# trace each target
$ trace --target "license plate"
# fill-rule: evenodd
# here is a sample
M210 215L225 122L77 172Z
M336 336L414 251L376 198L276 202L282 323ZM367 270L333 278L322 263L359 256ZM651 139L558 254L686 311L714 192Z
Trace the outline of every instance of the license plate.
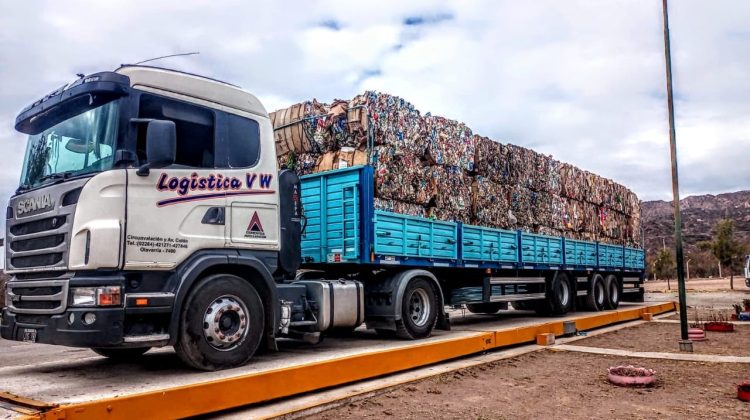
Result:
M22 341L27 342L31 342L33 343L37 341L37 330L35 329L28 329L28 328L23 330L23 336Z

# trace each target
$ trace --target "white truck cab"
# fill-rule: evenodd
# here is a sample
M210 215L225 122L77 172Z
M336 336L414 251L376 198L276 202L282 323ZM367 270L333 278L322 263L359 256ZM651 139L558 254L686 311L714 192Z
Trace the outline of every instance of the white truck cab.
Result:
M16 121L16 129L29 135L20 184L6 211L6 272L13 275L0 328L2 338L89 347L110 356L140 354L152 346L173 344L187 362L197 367L210 369L243 363L264 340L271 348L281 314L275 281L293 277L299 265L300 206L297 176L289 171L277 172L273 132L267 111L255 96L230 84L185 73L144 66L124 66L114 71L88 75L50 94L22 111ZM186 304L199 301L202 313L183 313ZM220 276L199 294L189 292L213 276ZM252 329L263 329L264 334L247 333Z

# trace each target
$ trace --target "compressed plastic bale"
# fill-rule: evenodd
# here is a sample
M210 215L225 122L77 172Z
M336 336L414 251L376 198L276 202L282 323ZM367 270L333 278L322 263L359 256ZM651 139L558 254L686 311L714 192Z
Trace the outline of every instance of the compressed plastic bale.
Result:
M518 229L529 229L533 228L533 212L532 207L535 197L535 193L531 190L520 185L516 185L511 188L509 196L509 205L510 209L509 218L509 226Z
M468 209L461 210L457 209L431 207L427 209L427 217L437 220L443 221L454 222L460 222L468 224L471 223L471 215Z
M510 178L509 155L508 147L502 143L494 141L486 137L474 135L475 151L476 149L475 160L475 171L479 174L493 181L505 184L509 183Z
M430 174L426 172L423 162L412 154L391 146L377 146L372 151L372 160L375 176L375 195L380 198L403 201L423 205L429 204L435 196L435 190Z
M546 187L547 187L546 191L554 195L560 195L561 193L560 166L561 168L562 163L554 159L550 159L549 166L549 173L547 179Z
M367 152L364 150L358 150L351 148L344 148L340 150L328 152L322 155L317 162L315 172L320 172L350 167L360 165L365 165L367 162Z
M426 208L420 205L396 200L383 199L375 197L374 202L374 207L376 210L380 210L418 217L427 217Z
M434 165L425 169L426 176L430 178L432 185L431 189L435 192L435 198L434 203L437 208L454 212L466 213L470 213L472 196L472 181L471 177L465 174L462 168Z
M541 226L554 229L552 225L553 220L552 213L552 196L549 192L540 191L538 192L534 192L532 196L532 200L533 224L536 226Z
M371 139L372 144L393 146L411 153L419 157L423 157L425 152L426 144L424 122L419 112L412 104L401 98L391 95L372 91L368 91L363 94L357 96L349 102L348 119L348 130L353 138Z
M472 212L473 216L472 223L477 225L498 228L509 228L508 214L509 210L509 206L508 187L485 176L477 175L473 184L472 203Z
M584 201L588 193L586 178L584 171L568 163L563 163L559 166L560 182L560 194L563 196L580 201Z
M334 101L330 106L329 112L330 126L330 130L333 144L335 148L353 148L357 149L366 147L366 136L363 130L354 129L350 129L349 114L350 114L349 105L349 101L340 99ZM357 127L355 121L353 124Z
M283 156L279 156L277 159L278 169L290 169L294 171L300 176L310 174L316 172L317 165L320 155L308 153L302 153L298 154L294 153L290 153Z
M563 236L564 232L561 230L556 229L551 227L543 226L536 226L534 229L534 233L551 236Z
M553 194L550 194L550 216L551 218L549 226L552 228L562 231L568 230L567 216L566 211L566 201L567 199L561 196Z
M507 147L508 148L510 173L510 183L529 189L534 188L534 174L536 162L536 153L531 150L512 144L508 144Z
M532 182L531 188L535 191L549 191L550 187L549 177L550 175L551 157L534 151L532 151L533 164L532 169L533 169L531 182Z
M470 171L474 171L476 149L473 136L470 129L463 123L438 116L427 115L423 118L427 135L426 156L433 164L447 166L458 167Z

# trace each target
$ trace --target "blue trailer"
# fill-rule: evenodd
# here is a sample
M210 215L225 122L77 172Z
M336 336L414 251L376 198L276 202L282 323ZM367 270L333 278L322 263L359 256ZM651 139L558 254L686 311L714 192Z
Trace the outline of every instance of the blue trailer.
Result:
M517 308L532 309L545 313L562 314L579 307L591 310L614 309L621 300L643 301L644 250L629 247L543 235L514 230L504 230L406 215L375 209L373 167L366 165L301 176L301 200L306 221L301 241L302 268L329 275L356 278L364 282L368 305L367 324L386 328L373 319L379 312L373 296L391 297L390 290L402 282L404 277L426 276L444 305L466 305L472 312L493 313L506 308L509 301ZM393 313L392 308L383 308L381 317L387 325ZM383 277L402 279L384 282Z

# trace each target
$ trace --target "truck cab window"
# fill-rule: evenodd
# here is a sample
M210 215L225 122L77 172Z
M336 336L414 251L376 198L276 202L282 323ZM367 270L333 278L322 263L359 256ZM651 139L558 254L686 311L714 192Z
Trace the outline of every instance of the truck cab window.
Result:
M142 94L140 100L139 117L174 121L176 128L177 147L175 164L188 167L207 168L215 168L215 145L214 136L215 119L214 112L210 109L180 101L149 94ZM145 130L139 130L137 149L140 161L145 158Z
M233 168L246 168L254 166L258 161L260 141L259 125L257 121L232 114L227 114L227 127L228 131L227 140L227 150L232 152L227 154L228 167Z

